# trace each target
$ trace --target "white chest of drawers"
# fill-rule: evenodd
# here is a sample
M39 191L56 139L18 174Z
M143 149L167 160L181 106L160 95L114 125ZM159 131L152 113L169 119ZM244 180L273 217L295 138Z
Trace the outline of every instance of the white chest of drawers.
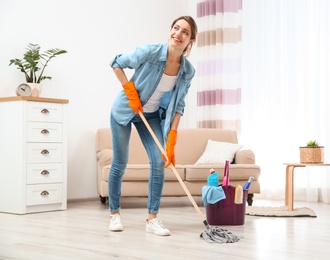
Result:
M56 210L65 210L67 207L67 154L66 105L69 100L31 97L9 97L7 98L0 98L0 212L22 214Z

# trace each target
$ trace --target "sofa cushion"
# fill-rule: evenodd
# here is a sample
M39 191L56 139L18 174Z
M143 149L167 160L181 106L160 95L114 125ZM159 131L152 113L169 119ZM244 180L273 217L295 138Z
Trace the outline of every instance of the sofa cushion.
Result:
M175 146L176 164L181 165L195 164L198 159L200 158L204 151L206 146L209 139L215 141L222 142L226 142L236 144L238 143L237 138L236 132L232 130L220 129L213 129L197 128L192 129L179 129L178 134L177 145Z
M214 141L209 139L207 143L206 147L201 157L197 160L196 165L201 165L218 164L223 163L227 160L231 163L235 157L235 153L242 148L242 145L225 142L220 142Z

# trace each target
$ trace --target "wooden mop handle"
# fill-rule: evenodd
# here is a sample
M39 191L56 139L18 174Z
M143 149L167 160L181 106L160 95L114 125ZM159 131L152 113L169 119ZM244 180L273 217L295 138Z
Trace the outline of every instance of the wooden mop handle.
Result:
M206 220L203 214L193 198L185 184L174 166L172 165L174 164L170 164L170 167L173 172L184 190L190 201L194 207L197 212L200 216L203 222L205 223ZM154 133L146 119L141 111L139 111L139 114L144 123L148 130L151 135L156 143L158 147L164 156L168 159L166 153L164 149L160 143L158 139Z

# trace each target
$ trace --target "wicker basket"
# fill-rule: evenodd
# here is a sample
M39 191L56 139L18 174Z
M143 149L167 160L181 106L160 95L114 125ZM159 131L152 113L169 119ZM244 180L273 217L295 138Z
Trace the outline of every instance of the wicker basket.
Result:
M309 147L305 146L307 147L300 147L300 162L303 163L323 163L324 161L324 148L323 146L313 147Z

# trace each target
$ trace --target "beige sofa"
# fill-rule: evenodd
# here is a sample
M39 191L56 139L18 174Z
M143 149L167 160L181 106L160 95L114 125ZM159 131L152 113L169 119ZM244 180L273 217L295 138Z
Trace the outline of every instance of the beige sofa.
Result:
M209 139L214 141L238 144L237 136L235 131L219 129L203 129L179 129L177 144L175 147L176 159L176 165L175 167L186 185L192 196L202 196L202 187L207 184L206 180L209 173L210 168L214 168L219 174L219 183L223 180L224 163L208 165L195 165L199 158L203 154ZM130 155L128 165L123 178L122 193L122 197L145 197L148 195L149 163L147 155L135 128L132 128L132 132L130 144ZM252 206L253 198L253 194L260 193L260 185L259 181L260 167L255 164L255 154L250 150L243 150L243 148L235 154L234 160L229 169L230 184L234 186L238 184L244 185L251 175L254 179L249 190L248 200L248 204ZM112 159L112 145L111 132L109 128L98 129L96 136L97 180L97 189L102 203L105 203L108 196L108 177ZM186 195L172 171L168 167L165 171L165 183L163 191L163 196L184 196Z

